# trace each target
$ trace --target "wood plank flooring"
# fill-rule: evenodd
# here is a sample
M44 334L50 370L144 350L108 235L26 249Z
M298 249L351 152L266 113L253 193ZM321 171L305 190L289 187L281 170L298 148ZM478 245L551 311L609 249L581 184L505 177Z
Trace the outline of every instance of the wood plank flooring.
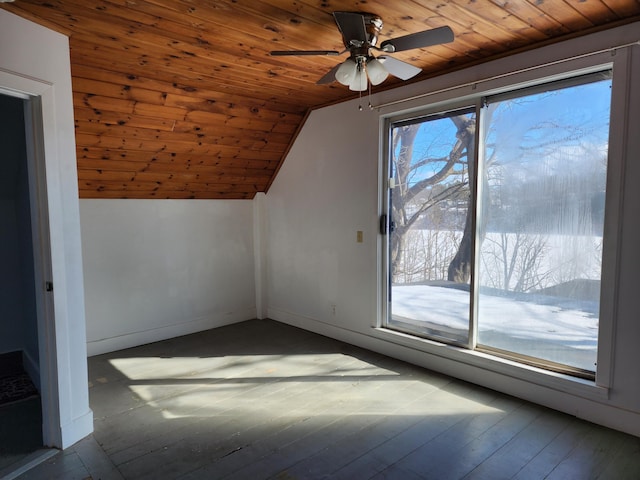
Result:
M95 417L95 433L86 439L18 478L25 479L276 479L522 479L640 479L640 438L607 429L530 403L272 321L256 320L96 357L89 358L90 400Z

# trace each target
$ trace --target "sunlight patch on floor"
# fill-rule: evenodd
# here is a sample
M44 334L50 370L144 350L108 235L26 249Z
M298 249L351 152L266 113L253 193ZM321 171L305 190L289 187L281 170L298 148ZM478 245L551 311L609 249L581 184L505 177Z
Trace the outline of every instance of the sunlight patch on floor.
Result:
M288 355L232 355L216 357L146 357L118 358L110 360L111 365L125 376L124 383L148 407L158 411L165 419L231 417L240 414L255 417L272 416L274 411L279 415L301 417L322 415L339 416L344 411L356 416L379 415L410 416L495 414L501 411L480 401L476 402L430 384L428 380L423 383L416 383L415 378L409 379L399 373L342 353L312 353ZM380 398L380 391L388 391L389 382L393 382L393 389L398 395L390 398ZM255 402L255 393L248 393L257 389L260 393L260 402ZM394 407L396 400L403 404L403 409L396 411ZM331 412L322 412L322 406L331 404ZM414 402L407 403L408 396L415 398Z
M206 378L210 380L225 378L242 378L278 376L287 376L293 378L304 376L386 375L400 375L393 371L377 367L344 354L333 353L327 354L292 355L245 355L214 357L142 357L111 359L110 364L131 380L158 380ZM336 367L342 364L346 367Z

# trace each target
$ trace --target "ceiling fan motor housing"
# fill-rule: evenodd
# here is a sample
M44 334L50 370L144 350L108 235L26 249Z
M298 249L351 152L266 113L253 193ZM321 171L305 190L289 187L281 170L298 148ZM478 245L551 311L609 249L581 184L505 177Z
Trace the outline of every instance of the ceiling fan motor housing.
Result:
M354 12L361 16L365 27L366 35L366 39L359 38L343 39L345 46L350 51L350 57L359 65L364 64L370 57L370 48L376 46L378 38L383 26L383 21L378 15L365 12Z

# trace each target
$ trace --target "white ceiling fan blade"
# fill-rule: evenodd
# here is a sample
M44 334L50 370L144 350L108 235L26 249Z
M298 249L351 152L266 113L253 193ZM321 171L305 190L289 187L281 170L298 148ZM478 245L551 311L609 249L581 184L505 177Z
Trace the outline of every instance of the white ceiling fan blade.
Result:
M391 74L403 80L408 80L416 75L421 72L421 69L410 64L399 60L389 56L381 56L377 58L383 65L386 70Z

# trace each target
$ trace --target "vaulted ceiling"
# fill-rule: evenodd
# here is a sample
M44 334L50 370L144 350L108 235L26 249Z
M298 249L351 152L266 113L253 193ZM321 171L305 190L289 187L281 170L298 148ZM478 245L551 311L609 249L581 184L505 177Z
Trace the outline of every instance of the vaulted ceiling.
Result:
M346 57L325 56L270 57L270 50L309 49L343 50L342 39L332 16L332 11L367 11L379 15L385 23L379 41L448 24L456 35L453 43L393 54L397 58L411 63L424 70L413 81L575 35L639 19L640 0L301 0L15 0L0 7L70 36L70 41L80 198L249 198L268 189L309 109L354 97L354 93L341 84L316 85L316 81ZM400 85L401 81L391 77L377 89Z

